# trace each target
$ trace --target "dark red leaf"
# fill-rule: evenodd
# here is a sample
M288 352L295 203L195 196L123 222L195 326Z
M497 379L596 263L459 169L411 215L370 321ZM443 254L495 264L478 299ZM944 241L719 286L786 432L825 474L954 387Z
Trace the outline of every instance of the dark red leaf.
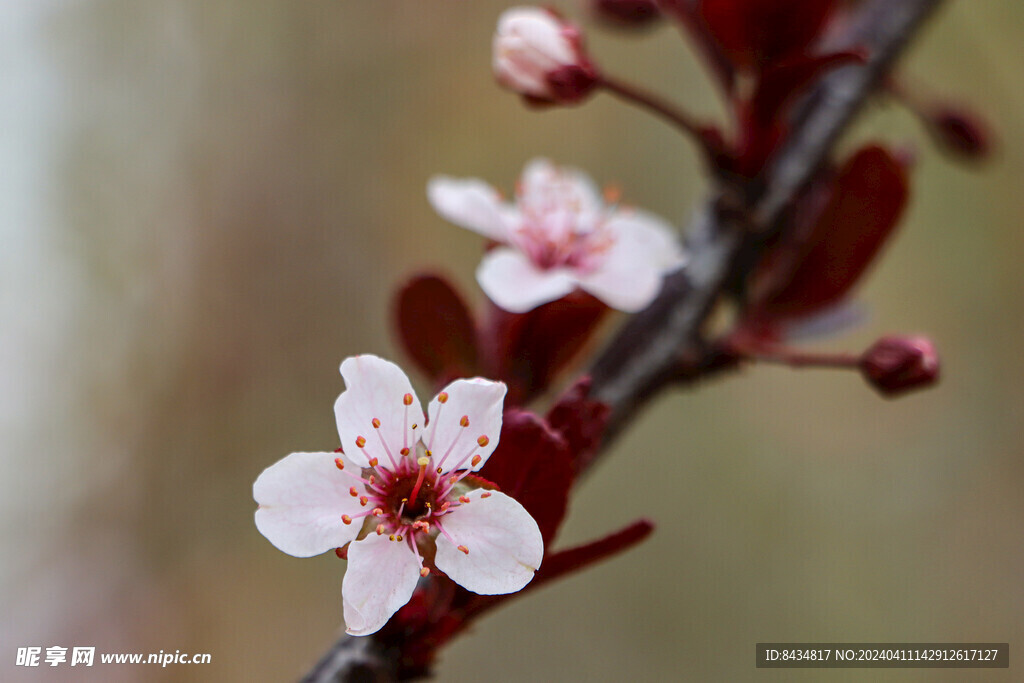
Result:
M836 6L835 0L700 0L697 12L705 30L737 67L759 69L787 55L803 52L818 38Z
M524 590L536 588L545 583L569 573L583 569L590 565L624 551L646 539L654 531L654 524L647 520L638 520L625 528L598 540L579 546L547 555L544 560L534 579Z
M483 349L488 354L484 372L487 376L505 381L510 387L505 405L521 405L546 389L559 371L582 350L608 309L601 301L581 291L576 291L559 300L545 304L523 314L514 314L492 306L491 323L484 338Z
M547 423L566 440L572 457L574 473L578 474L588 466L600 446L610 410L608 404L588 398L591 385L590 377L583 377L566 392L550 410L546 417Z
M394 302L393 312L399 338L405 350L416 364L436 385L440 386L455 378L480 374L475 325L471 313L454 287L441 277L434 275L421 275L413 278L397 292Z
M512 497L525 507L538 524L547 547L554 536L566 512L568 495L573 479L571 458L566 441L534 414L518 409L512 409L505 412L499 445L480 472L480 476L496 484L502 492Z
M874 260L900 219L909 197L908 170L895 156L881 146L871 145L861 149L848 160L836 176L832 193L804 246L802 258L797 259L791 275L752 306L752 316L776 320L802 318L835 304L847 294Z
M943 105L935 105L925 114L929 131L942 149L957 156L962 160L979 161L986 159L991 153L992 146L990 129L981 116L965 107L957 105Z
M655 0L591 0L590 7L595 16L600 20L613 25L628 28L646 28L657 22L662 16Z

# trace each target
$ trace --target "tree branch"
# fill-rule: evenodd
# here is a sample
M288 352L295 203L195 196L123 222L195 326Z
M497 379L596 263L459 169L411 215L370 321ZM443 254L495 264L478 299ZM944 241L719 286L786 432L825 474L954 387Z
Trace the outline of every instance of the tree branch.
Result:
M692 381L730 364L712 349L702 335L702 326L728 284L736 279L747 262L739 257L763 238L763 231L773 228L823 162L833 144L879 83L913 34L943 0L870 0L857 12L837 49L862 46L869 51L866 64L845 67L828 76L798 111L789 141L765 176L762 190L752 197L741 197L728 187L720 187L693 218L688 239L690 258L687 267L667 278L662 292L649 308L629 319L592 366L593 396L612 407L608 439L619 431L652 395L674 381ZM371 637L342 636L303 679L304 683L398 681L398 661Z
M695 380L727 365L711 349L702 335L702 326L728 283L735 281L750 260L739 257L764 238L763 231L773 228L824 161L833 144L879 84L914 33L943 0L873 0L864 4L834 49L867 49L867 63L843 67L826 77L798 111L787 146L782 149L765 175L762 190L752 197L739 197L724 186L695 214L688 237L690 260L684 269L667 277L664 289L651 306L628 321L592 366L593 397L611 406L608 438L614 436L652 395L672 382Z

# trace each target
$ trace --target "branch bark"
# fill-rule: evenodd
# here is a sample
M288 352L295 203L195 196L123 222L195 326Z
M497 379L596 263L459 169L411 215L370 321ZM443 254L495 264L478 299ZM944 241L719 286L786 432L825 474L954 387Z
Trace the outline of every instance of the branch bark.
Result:
M651 306L627 321L591 367L592 396L612 407L606 443L623 428L648 399L671 383L696 380L726 366L701 333L703 325L729 283L735 280L749 260L739 258L762 239L765 231L773 228L825 160L834 143L882 80L907 43L943 0L871 0L862 4L835 49L866 47L868 56L866 64L843 67L824 79L798 111L789 140L767 172L759 192L743 197L723 186L694 214L688 235L689 262L686 267L667 278L662 292ZM303 679L304 683L379 682L398 681L398 660L373 639L342 636Z

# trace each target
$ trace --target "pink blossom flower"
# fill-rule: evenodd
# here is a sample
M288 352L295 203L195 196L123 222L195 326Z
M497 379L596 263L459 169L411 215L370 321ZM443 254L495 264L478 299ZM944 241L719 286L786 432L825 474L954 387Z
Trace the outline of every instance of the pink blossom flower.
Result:
M564 20L551 10L534 7L517 7L506 10L500 17L493 42L493 70L499 83L511 90L538 102L567 104L578 103L591 93L598 83L598 73L582 47L582 36L578 28Z
M605 204L592 181L579 170L557 167L547 160L538 158L527 165L517 186L514 205L502 202L498 192L480 180L435 176L428 185L428 196L436 211L447 219L502 244L486 254L477 271L477 282L492 301L504 309L518 314L565 296L578 287L616 309L633 313L646 307L659 292L663 275L682 266L685 260L670 223L644 211Z
M407 376L398 366L370 354L346 359L340 368L347 387L334 404L343 453L293 453L265 470L254 483L253 494L259 505L255 518L258 530L279 549L297 557L308 557L348 545L348 565L342 587L345 621L348 634L365 635L376 632L409 600L420 577L430 574L424 558L433 555L433 566L464 587L479 594L501 594L519 591L531 580L543 557L543 542L536 522L517 501L470 476L484 465L498 444L506 385L478 378L454 380L428 404L428 422Z

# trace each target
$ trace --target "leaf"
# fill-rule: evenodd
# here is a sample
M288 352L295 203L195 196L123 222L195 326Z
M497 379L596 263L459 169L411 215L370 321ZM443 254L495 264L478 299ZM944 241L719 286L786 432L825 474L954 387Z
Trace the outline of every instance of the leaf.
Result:
M494 483L506 494L512 497L525 507L538 524L546 547L552 540L565 515L569 493L573 480L571 457L566 441L533 413L517 409L510 409L504 415L500 441L494 452L479 473L481 477Z
M590 377L583 377L566 392L550 410L546 417L547 423L566 440L572 458L574 473L577 475L587 467L599 449L610 412L610 408L607 404L589 398L591 383Z
M898 223L909 198L909 181L906 167L884 147L870 144L855 153L840 170L834 182L831 195L804 246L803 255L785 282L752 306L755 316L773 319L801 318L813 314L839 302L853 288L876 257Z
M414 277L397 292L394 301L394 317L399 338L405 350L416 364L436 385L440 386L455 378L479 374L479 363L475 326L472 315L455 288L440 276L426 274Z

